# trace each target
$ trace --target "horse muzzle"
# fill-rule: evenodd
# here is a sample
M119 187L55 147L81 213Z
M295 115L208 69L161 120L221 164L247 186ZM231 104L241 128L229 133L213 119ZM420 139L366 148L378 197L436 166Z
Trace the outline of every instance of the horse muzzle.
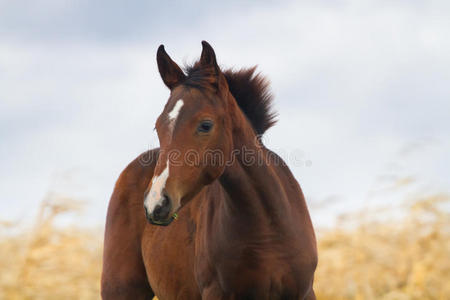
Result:
M144 205L146 216L147 219L149 223L155 225L166 226L170 224L175 218L176 214L170 215L172 208L172 202L168 196L163 194L163 198L161 202L156 205L152 211L149 211L145 205Z

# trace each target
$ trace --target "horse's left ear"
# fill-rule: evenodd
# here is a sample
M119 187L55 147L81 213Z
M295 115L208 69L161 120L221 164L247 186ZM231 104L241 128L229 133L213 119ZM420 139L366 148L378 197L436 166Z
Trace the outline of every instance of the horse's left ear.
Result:
M214 66L217 71L219 71L219 68L216 60L216 56L214 51L212 47L208 42L204 41L202 41L202 51L200 59L200 64L203 66L211 65Z
M228 90L228 86L227 81L225 77L221 71L219 66L218 66L215 53L212 47L208 42L204 41L202 41L202 45L203 47L200 59L200 65L205 66L213 66L215 70L217 77L217 87L219 91L223 90L221 91Z

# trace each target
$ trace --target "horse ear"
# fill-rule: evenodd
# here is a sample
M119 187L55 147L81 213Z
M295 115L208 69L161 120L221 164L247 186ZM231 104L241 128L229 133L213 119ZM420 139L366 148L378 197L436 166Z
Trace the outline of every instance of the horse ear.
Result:
M172 90L176 85L185 80L186 76L180 68L169 56L166 52L163 45L160 45L157 52L157 62L159 71L162 79L165 84L168 88Z
M226 79L217 63L215 53L212 47L208 42L204 41L202 41L202 45L203 47L200 59L200 65L205 66L213 66L215 70L217 77L217 82L216 84L219 91L223 91L228 90L228 84Z
M219 68L216 60L216 56L214 51L212 47L208 42L204 41L202 41L202 51L200 59L200 64L204 66L210 65L214 66L217 71L219 70Z

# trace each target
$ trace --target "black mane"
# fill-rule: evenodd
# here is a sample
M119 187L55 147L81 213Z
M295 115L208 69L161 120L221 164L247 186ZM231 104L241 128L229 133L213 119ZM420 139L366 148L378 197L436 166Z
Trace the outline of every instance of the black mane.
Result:
M262 135L265 131L276 123L276 114L272 109L272 104L273 96L270 92L269 87L269 81L259 73L255 73L256 67L245 69L241 69L237 71L230 69L222 72L228 83L230 92L236 100L240 108L251 123L255 131L258 135ZM187 77L183 85L202 89L207 88L216 82L215 70L212 68L201 68L198 63L186 68Z

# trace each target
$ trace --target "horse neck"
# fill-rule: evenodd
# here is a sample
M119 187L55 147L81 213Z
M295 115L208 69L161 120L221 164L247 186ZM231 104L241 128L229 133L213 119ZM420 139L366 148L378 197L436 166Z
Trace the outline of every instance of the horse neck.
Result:
M233 112L233 134L234 156L231 164L227 166L219 180L225 192L224 202L222 208L222 220L224 226L231 226L227 223L249 225L256 224L259 226L267 223L267 225L280 230L285 227L289 227L289 205L288 200L280 180L277 175L276 171L267 159L270 152L259 143L251 125L240 109Z

